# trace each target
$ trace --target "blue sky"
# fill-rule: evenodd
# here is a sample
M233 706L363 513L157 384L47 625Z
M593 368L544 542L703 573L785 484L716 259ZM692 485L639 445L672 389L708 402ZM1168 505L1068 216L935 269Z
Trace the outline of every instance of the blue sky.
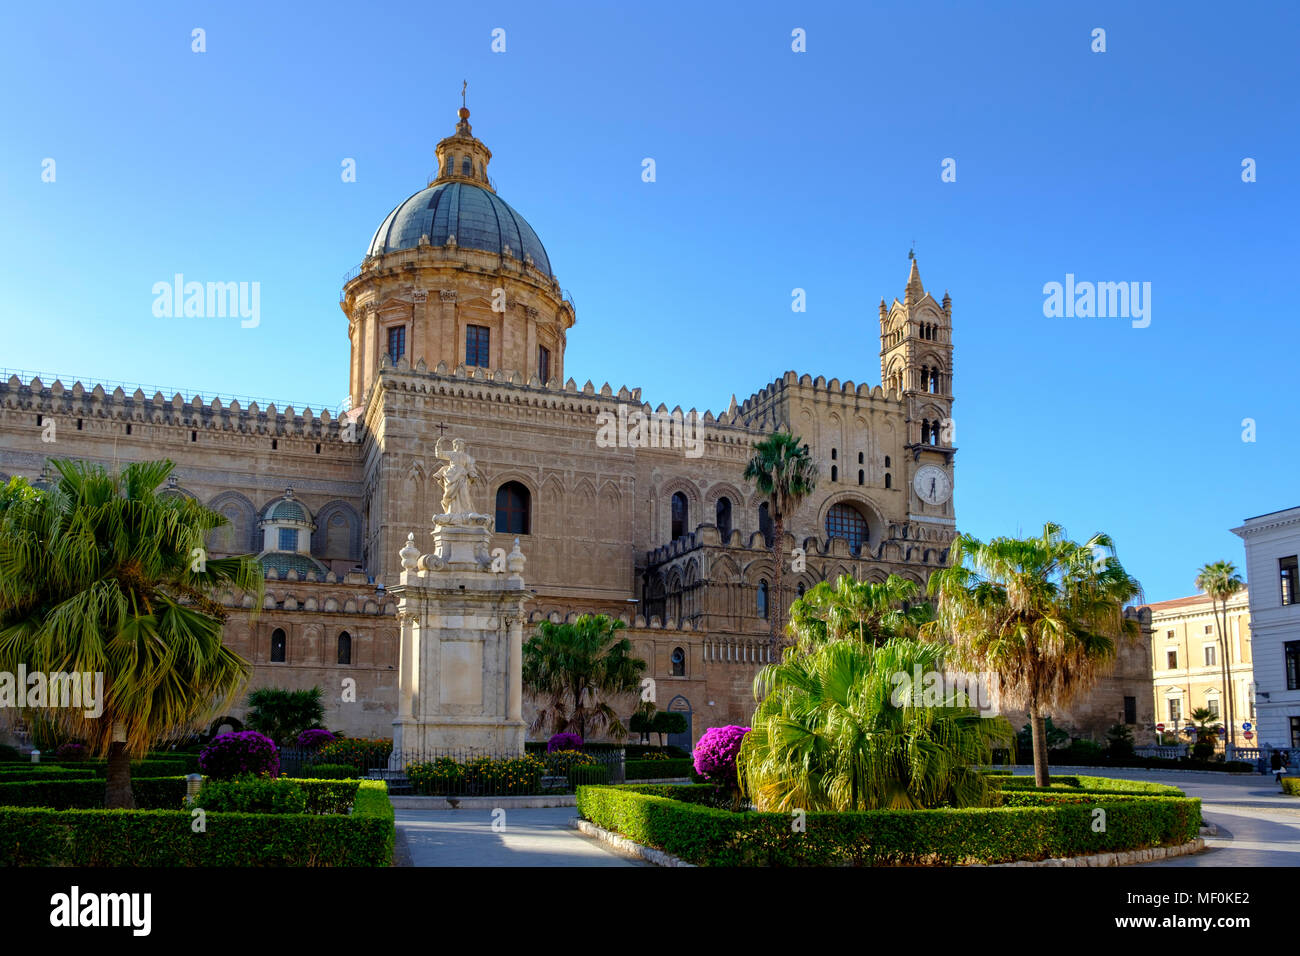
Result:
M1076 4L439 4L395 2L372 6L324 2L293 10L252 3L23 6L9 11L0 44L1 366L335 406L347 392L347 339L337 291L388 210L424 185L437 140L452 132L462 79L468 79L473 128L494 152L491 171L501 195L532 222L579 311L566 359L573 378L642 388L647 401L721 411L787 370L878 383L878 299L901 297L913 241L928 290L954 297L958 524L979 537L1033 531L1050 518L1079 538L1105 529L1152 601L1191 594L1197 565L1243 554L1230 529L1246 517L1298 504L1294 350L1298 127L1295 4L1259 3L1246 15L1212 3ZM261 325L245 330L237 320L154 318L152 285L179 272L191 279L260 282ZM1151 282L1151 325L1135 329L1127 318L1044 318L1043 286L1070 273L1081 280ZM807 290L807 313L790 312L794 287ZM791 52L792 29L807 31L807 53ZM642 158L656 159L657 182L641 181ZM957 182L940 181L943 159L956 159ZM206 53L191 52L193 28L206 30ZM1242 183L1244 158L1256 160L1258 182ZM343 159L356 159L357 182L341 181ZM492 29L505 29L506 52L491 52ZM1091 52L1095 27L1106 29L1106 53ZM56 182L41 182L43 159L55 159ZM1256 420L1256 442L1242 441L1242 419Z

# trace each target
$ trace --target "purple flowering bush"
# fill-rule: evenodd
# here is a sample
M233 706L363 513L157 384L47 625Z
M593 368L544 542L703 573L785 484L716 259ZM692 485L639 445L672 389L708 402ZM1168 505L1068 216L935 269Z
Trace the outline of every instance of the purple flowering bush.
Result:
M64 761L79 761L87 759L88 753L87 749L83 744L75 742L67 742L60 745L55 751L54 755L57 760Z
M296 739L297 746L304 749L315 750L327 744L332 743L337 739L335 735L329 731L321 728L313 728L302 731Z
M693 752L693 759L696 772L713 783L731 788L737 788L736 759L745 736L752 728L730 725L721 727L710 728L702 735Z
M577 734L567 733L557 733L550 737L547 746L547 752L552 753L559 751L580 751L583 744L583 738Z
M245 775L277 777L279 772L279 754L274 742L268 737L254 730L218 735L199 755L199 766L204 775L216 779L228 779Z

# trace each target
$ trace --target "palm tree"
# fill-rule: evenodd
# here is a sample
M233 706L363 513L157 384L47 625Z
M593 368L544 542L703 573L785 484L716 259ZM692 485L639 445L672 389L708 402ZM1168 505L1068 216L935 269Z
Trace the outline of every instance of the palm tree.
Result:
M800 438L784 430L778 430L753 445L754 452L742 473L745 481L752 482L759 493L767 496L774 534L770 545L773 561L773 588L768 610L769 620L769 642L774 653L777 648L779 635L783 633L783 585L785 556L782 552L786 515L792 515L799 505L815 488L818 469Z
M1142 594L1139 583L1126 572L1115 556L1112 539L1100 532L1082 544L1068 540L1062 527L1048 522L1039 537L1022 539L999 537L985 543L966 535L959 535L950 549L949 566L931 575L928 593L937 596L937 620L923 627L923 634L946 638L956 645L958 663L970 670L990 673L1010 704L1026 706L1032 731L1036 786L1049 785L1044 720L1047 708L1064 706L1091 688L1115 657L1118 639L1138 636L1139 623L1124 615L1124 605Z
M977 768L990 762L994 744L1011 738L1011 728L1003 718L981 718L962 696L948 695L939 706L912 706L907 698L896 702L897 675L944 672L947 646L892 638L879 645L852 640L830 641L805 655L787 654L781 662L766 666L754 681L755 696L760 700L736 762L740 786L760 810L844 811L982 806L991 802L987 779Z
M929 604L912 604L920 591L919 584L891 573L884 582L877 583L857 580L848 574L839 576L834 586L823 580L790 605L788 632L799 639L799 649L805 652L827 641L849 639L867 643L882 643L892 637L915 637L920 625L931 618Z
M631 657L631 642L617 634L627 625L605 615L582 615L571 623L540 622L536 632L524 645L522 668L524 688L540 698L538 712L530 730L535 733L550 722L553 732L576 732L585 740L589 731L606 730L615 740L622 740L627 733L615 710L604 698L638 690L647 662Z
M1222 677L1226 692L1227 722L1228 731L1225 736L1225 759L1232 760L1236 730L1235 709L1233 687L1230 679L1227 634L1227 601L1242 589L1244 582L1231 561L1218 561L1204 565L1199 571L1195 583L1197 587L1211 597L1216 626L1218 632Z
M1212 756L1217 742L1217 733L1216 728L1222 723L1221 718L1207 707L1198 707L1189 712L1189 720L1197 729L1196 742L1193 746L1192 751L1194 757L1199 746L1208 756Z
M307 729L320 728L325 714L321 687L315 686L309 689L294 690L265 687L254 690L248 695L249 712L246 719L248 728L262 733L271 738L278 746L293 746L299 734Z
M0 499L0 665L12 671L19 662L46 673L103 674L103 715L89 716L81 709L62 708L49 712L67 736L86 741L90 753L107 758L106 807L133 807L129 760L141 757L157 742L175 738L234 701L249 676L249 664L222 644L223 607L211 596L215 588L231 587L261 595L262 568L251 557L206 558L205 539L209 532L225 523L225 517L184 496L156 494L175 466L169 461L137 462L114 474L85 461L55 460L58 482L48 490L15 487Z

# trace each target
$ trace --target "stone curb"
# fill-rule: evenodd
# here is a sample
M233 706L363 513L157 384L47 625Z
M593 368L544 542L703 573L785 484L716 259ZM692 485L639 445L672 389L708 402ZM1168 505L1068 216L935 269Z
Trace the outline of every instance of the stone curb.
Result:
M607 830L578 817L570 819L570 825L580 832L601 842L620 855L649 862L657 866L696 868L692 865L663 851L638 844L614 832Z
M1199 852L1204 849L1205 841L1199 838L1175 847L1161 847L1037 861L1021 861L997 864L970 864L971 867L1096 867L1122 866L1156 861ZM570 821L571 826L605 844L621 855L643 860L658 866L673 867L695 867L681 859L656 849L644 846L575 816Z
M996 864L971 864L972 867L1099 867L1124 866L1157 861L1197 853L1205 848L1205 840L1199 837L1184 844L1171 847L1158 847L1063 858L1054 858L1038 861L1020 861Z
M395 810L455 810L530 809L537 808L576 807L576 794L560 794L551 796L499 797L390 796L390 800Z

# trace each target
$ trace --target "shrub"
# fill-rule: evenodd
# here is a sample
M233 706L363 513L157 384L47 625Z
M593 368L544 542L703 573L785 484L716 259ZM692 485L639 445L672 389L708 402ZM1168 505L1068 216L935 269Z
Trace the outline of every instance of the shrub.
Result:
M1113 759L1118 760L1130 759L1134 754L1134 741L1132 729L1127 725L1120 722L1111 726L1107 733L1108 744L1105 752Z
M663 754L641 760L627 760L625 766L627 780L658 779L680 777L690 777L692 773L692 761L688 759L672 759Z
M82 761L88 758L88 751L84 744L73 742L69 742L60 745L54 752L54 759L66 762Z
M334 734L324 728L312 728L303 731L296 737L296 743L298 747L309 750L317 750L325 745L333 742L338 739Z
M346 764L329 764L321 763L304 768L300 773L301 777L309 779L347 779L359 777L362 773L357 768Z
M392 751L392 741L387 739L343 738L324 745L314 756L318 763L347 764L361 770L368 770L374 768L386 768Z
M216 812L287 813L304 813L308 802L302 788L296 783L287 779L274 780L265 778L250 777L227 780L212 780L204 783L195 805L206 810Z
M1072 740L1068 747L1061 751L1060 762L1064 763L1077 762L1083 764L1090 764L1099 760L1105 752L1105 748L1091 740L1083 739Z
M794 832L786 812L730 812L646 792L651 788L580 787L576 798L581 817L642 844L658 848L700 866L737 866L946 865L1030 860L1184 844L1198 836L1200 800L1184 798L1129 795L1094 797L1017 794L1031 806L808 813L804 831ZM1108 824L1104 832L1095 832L1090 824L1096 808L1105 809Z
M523 757L498 759L490 757L479 757L460 763L449 757L409 764L404 771L417 793L431 795L528 795L540 792L542 776L547 772L547 765L540 757L526 753Z
M189 810L54 810L38 808L0 809L0 866L153 867L197 866L222 867L339 866L386 866L391 864L394 835L394 813L383 781L359 781L350 815L316 816L309 814L226 814L200 838L192 832ZM183 796L185 780L174 780ZM319 785L337 787L340 783L321 781Z
M1300 796L1300 777L1283 777L1281 781L1282 789L1284 793L1295 796Z
M598 761L594 756L577 750L558 750L548 753L545 759L546 773L553 775L564 775L573 767L595 765Z
M0 762L15 761L22 761L26 759L22 753L16 748L12 746L0 744Z
M580 751L583 745L583 740L581 736L576 734L561 732L553 735L548 739L547 752L552 753L558 751Z
M279 757L277 748L270 738L256 731L244 731L217 736L199 755L199 764L203 774L217 779L228 779L248 774L276 777L279 770Z
M736 769L736 758L744 738L751 728L730 725L706 730L697 744L693 756L693 766L698 773L710 781L733 788L737 786Z
M589 764L587 765L575 765L569 768L567 775L567 781L570 787L576 787L582 785L601 785L609 783L610 770L608 766L601 764Z

